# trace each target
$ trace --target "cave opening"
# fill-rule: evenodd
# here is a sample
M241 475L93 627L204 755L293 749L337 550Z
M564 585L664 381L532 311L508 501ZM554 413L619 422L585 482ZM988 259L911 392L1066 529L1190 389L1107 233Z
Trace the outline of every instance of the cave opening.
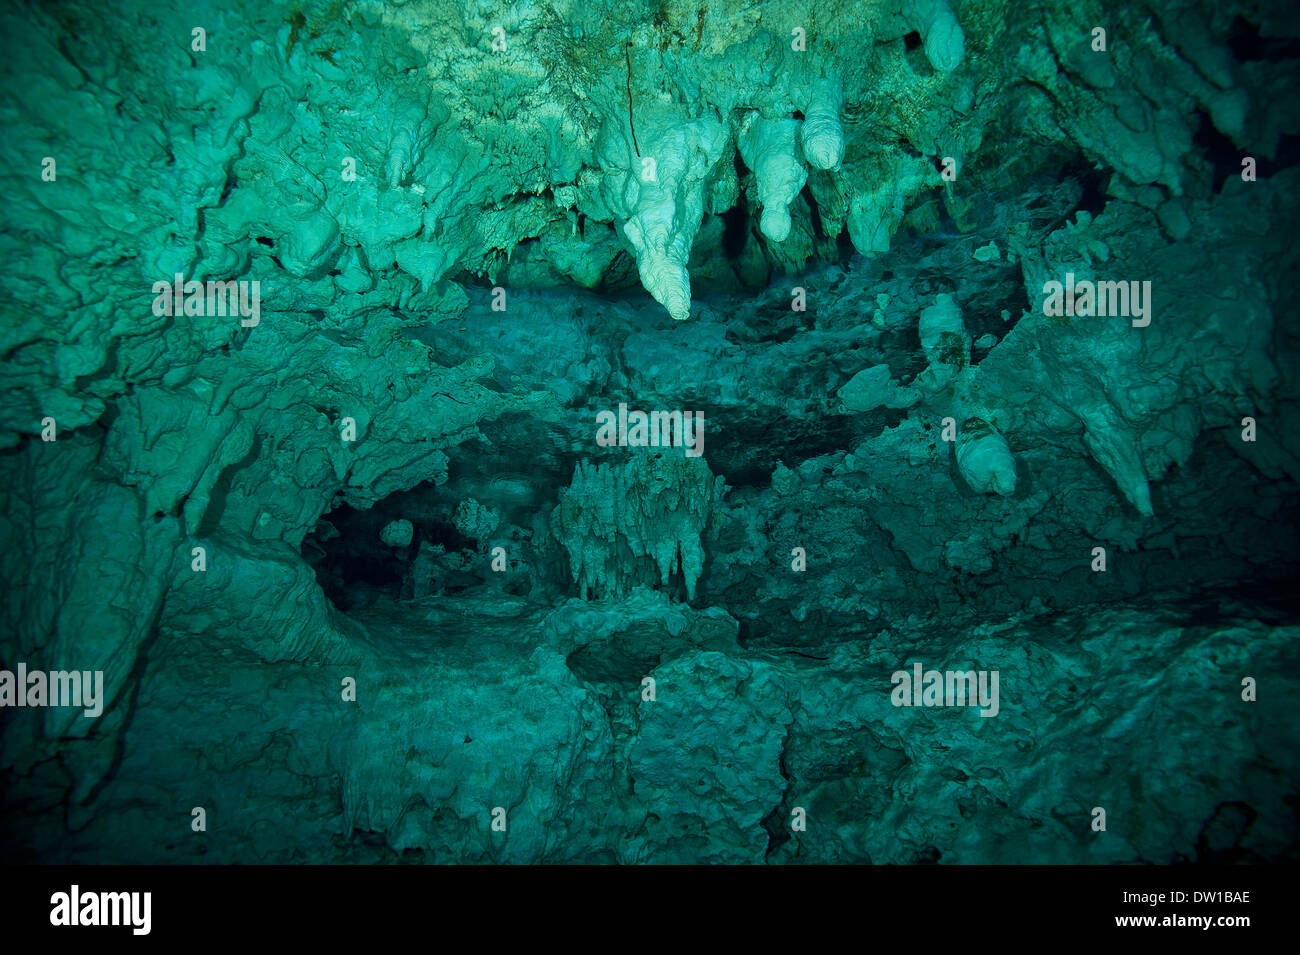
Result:
M314 531L303 540L302 553L312 566L327 598L342 611L359 610L382 598L391 601L413 600L441 593L458 594L485 584L485 577L476 570L479 545L456 526L452 514L441 510L435 486L428 483L383 499L370 508L357 509L343 503L320 518Z

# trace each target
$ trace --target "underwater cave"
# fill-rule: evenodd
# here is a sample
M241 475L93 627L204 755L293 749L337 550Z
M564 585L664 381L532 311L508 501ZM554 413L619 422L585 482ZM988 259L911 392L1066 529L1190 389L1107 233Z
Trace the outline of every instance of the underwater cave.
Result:
M25 863L601 863L1149 864L1300 861L1300 327L1296 317L1300 19L1294 4L1156 0L1108 4L1100 38L1096 4L970 0L836 0L636 4L216 0L200 5L84 2L4 5L5 286L0 327L0 569L0 859Z

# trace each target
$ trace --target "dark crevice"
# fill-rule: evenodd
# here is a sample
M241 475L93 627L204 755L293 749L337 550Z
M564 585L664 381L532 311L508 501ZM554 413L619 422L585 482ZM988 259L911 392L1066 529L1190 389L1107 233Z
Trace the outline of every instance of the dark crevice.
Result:
M725 256L733 260L739 257L743 251L747 243L750 231L750 217L742 199L734 206L722 214L724 229L722 240L722 249Z
M630 55L632 44L630 39L625 48L625 52L627 72L627 88L626 86L629 123L636 156L641 157L637 141L633 111L632 84L632 69Z
M1242 168L1241 162L1244 155L1233 142L1215 127L1208 113L1202 109L1197 111L1198 126L1193 137L1193 143L1200 148L1213 169L1213 192L1219 194L1230 176L1240 175Z
M148 664L149 656L161 633L158 623L163 611L163 600L159 598L146 631L148 635L141 643L126 682L130 687L121 724L117 729L113 739L112 759L109 767L95 785L80 802L83 807L93 804L100 794L117 776L126 754L126 738L138 710L140 690Z
M801 193L810 211L811 222L816 239L821 240L828 238L824 228L818 205L808 184L806 182Z
M1084 168L1077 168L1071 173L1083 189L1075 209L1085 211L1095 218L1103 212L1107 202L1106 188L1109 178L1109 171L1096 169L1090 166Z
M1258 27L1240 15L1236 15L1228 31L1227 43L1237 61L1243 63L1266 61L1271 62L1300 59L1300 38L1290 37L1263 37Z

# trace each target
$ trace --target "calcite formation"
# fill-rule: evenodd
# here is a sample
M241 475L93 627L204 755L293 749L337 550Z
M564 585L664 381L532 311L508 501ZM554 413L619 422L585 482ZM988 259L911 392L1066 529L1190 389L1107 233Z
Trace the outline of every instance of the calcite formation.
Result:
M756 113L751 113L744 125L740 143L741 157L754 170L759 202L762 208L760 227L763 234L774 242L783 242L790 233L791 219L788 207L803 187L807 177L807 171L798 154L796 143L801 123L792 119L765 121Z
M1015 490L1017 480L1014 459L1005 437L989 423L981 419L971 419L962 426L956 442L956 459L961 475L972 489L984 493L1012 494Z
M658 583L666 585L675 574L680 576L691 600L704 565L703 533L716 500L722 496L724 481L712 475L703 459L691 458L678 449L640 452L623 466L578 463L571 484L560 492L560 501L552 518L556 535L567 551L574 580L581 593L619 595L638 581L638 561L657 569Z

